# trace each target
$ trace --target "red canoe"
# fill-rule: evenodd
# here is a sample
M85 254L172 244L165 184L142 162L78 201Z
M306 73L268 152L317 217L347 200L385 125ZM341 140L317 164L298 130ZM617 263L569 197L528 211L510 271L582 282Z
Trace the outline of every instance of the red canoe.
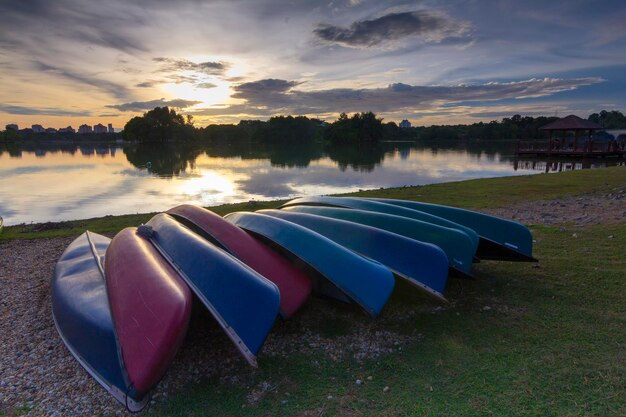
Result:
M135 228L126 228L115 236L108 247L105 257L105 271L107 291L113 321L122 355L122 359L133 389L141 394L146 393L161 379L172 361L186 334L191 312L192 296L191 291L179 275L159 253L150 242L138 235Z
M312 285L309 277L285 258L240 228L226 221L218 215L210 211L197 206L189 205L181 205L170 209L167 213L171 215L201 234L209 240L217 244L256 271L277 285L280 292L280 314L286 318L292 316L308 298L311 292Z

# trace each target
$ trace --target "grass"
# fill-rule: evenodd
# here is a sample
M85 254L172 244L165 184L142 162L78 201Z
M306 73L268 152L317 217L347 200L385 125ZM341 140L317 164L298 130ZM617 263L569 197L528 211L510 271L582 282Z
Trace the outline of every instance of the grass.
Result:
M147 410L145 416L378 416L383 415L406 416L626 416L626 224L583 228L532 226L536 255L540 260L539 266L525 263L482 262L474 267L477 280L450 280L447 295L451 303L445 308L400 284L379 319L370 319L356 309L326 300L314 299L290 322L278 323L270 338L304 341L304 330L335 343L361 329L372 329L371 338L389 337L375 332L390 331L399 338L411 338L392 353L374 359L358 360L349 354L336 361L320 348L301 349L295 343L283 358L261 353L257 371L242 365L233 370L220 371L178 391L174 397ZM594 193L610 193L614 187L626 184L626 168L618 167L557 174L502 178L364 192L358 195L413 199L472 208L498 207L525 201ZM97 232L111 232L146 221L151 215L109 217L65 223L54 229L37 232L37 225L7 227L3 238L73 235L87 228ZM217 213L274 207L281 202L257 202L213 208ZM265 383L272 387L256 401L249 401L249 395ZM224 378L233 372L239 382L233 383Z
M477 281L453 280L448 290L451 306L442 310L405 287L396 292L382 316L374 320L365 318L355 310L333 311L330 322L317 323L313 313L295 326L306 325L332 339L351 332L346 323L367 321L375 329L391 329L399 335L420 333L422 338L405 346L402 351L377 359L360 361L350 358L337 361L330 360L322 351L303 354L296 347L284 358L260 356L260 370L241 368L237 372L243 383L232 385L215 376L183 390L168 402L150 409L146 416L289 416L293 415L426 416L452 415L457 416L626 416L626 281L626 263L623 250L626 246L626 224L614 227L596 227L585 230L553 227L535 228L536 254L541 260L539 269L530 264L483 262L476 267ZM264 381L274 386L259 402L250 404L246 396ZM321 311L329 305L319 301L308 308L318 310L322 321L330 315ZM365 381L360 386L354 382L358 379ZM400 320L408 314L412 319Z

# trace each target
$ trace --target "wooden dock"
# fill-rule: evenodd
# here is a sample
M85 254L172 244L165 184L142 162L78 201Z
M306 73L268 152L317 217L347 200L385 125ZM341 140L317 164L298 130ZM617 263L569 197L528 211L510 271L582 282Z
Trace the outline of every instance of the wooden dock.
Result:
M621 158L626 156L626 147L624 142L620 143L614 141L598 143L591 141L585 141L580 147L576 144L570 143L563 145L558 141L551 140L551 141L542 143L536 142L518 142L516 149L516 155L521 156L567 157L582 158L591 158L595 157L600 158L612 157Z

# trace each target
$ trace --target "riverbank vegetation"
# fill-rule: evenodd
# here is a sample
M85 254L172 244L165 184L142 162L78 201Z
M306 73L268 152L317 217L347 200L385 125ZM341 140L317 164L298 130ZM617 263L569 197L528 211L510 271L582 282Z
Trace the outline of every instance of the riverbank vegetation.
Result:
M172 109L158 107L141 116L135 117L128 122L124 129L124 138L128 140L143 141L158 141L171 140L221 142L249 141L271 143L298 143L323 140L335 144L375 143L381 141L418 140L448 140L452 139L465 140L532 139L541 137L542 133L539 128L559 118L556 117L535 117L515 115L510 118L504 118L500 121L480 122L468 125L450 125L401 128L394 122L386 122L371 112L356 113L350 116L343 112L337 120L329 123L319 119L302 116L273 116L266 121L256 120L242 120L237 125L229 124L213 124L205 127L195 128L191 117L184 118ZM603 111L589 115L589 119L607 128L626 128L626 117L618 111Z

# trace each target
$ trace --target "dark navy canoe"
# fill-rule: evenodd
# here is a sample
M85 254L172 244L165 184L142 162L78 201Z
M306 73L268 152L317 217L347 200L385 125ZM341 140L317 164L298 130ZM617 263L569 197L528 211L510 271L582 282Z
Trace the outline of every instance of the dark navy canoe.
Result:
M412 239L380 229L352 222L317 215L281 210L260 210L259 213L276 217L298 224L323 235L341 245L385 265L401 278L439 300L446 301L444 294L448 272L448 259L444 252L437 246Z
M148 398L138 398L132 387L124 369L117 342L106 290L102 260L111 239L87 231L71 243L61 256L56 265L51 286L53 318L58 331L67 348L88 373L121 403L127 405L130 410L137 411L143 408Z
M477 233L470 228L438 216L423 212L410 209L396 205L379 202L360 198L348 197L310 196L312 197L304 197L292 200L282 206L280 208L301 205L317 205L333 207L339 207L364 210L405 217L442 226L448 228L457 229L468 235L472 243L474 253L478 249L479 237Z
M469 210L453 207L405 200L374 198L369 200L396 205L407 208L424 212L444 218L472 229L478 234L480 238L477 256L482 259L537 262L537 259L532 256L532 236L529 230L522 224L509 220Z
M394 278L392 272L380 263L365 258L313 231L291 222L259 213L238 212L226 215L225 219L247 231L260 235L281 247L310 266L338 288L351 299L355 301L374 317L379 314L392 292L394 285Z
M145 225L140 227L140 231L148 235L161 254L173 265L186 282L215 318L250 364L256 367L256 356L273 325L278 313L280 300L279 290L274 284L240 261L184 226L167 214L157 214Z
M159 253L150 242L136 233L136 228L127 228L118 233L111 242L106 252L105 263L106 288L114 326L122 355L123 363L133 390L140 396L145 395L158 383L169 367L185 337L191 313L192 294L188 286L178 274Z
M312 286L311 280L305 272L297 268L283 256L240 228L226 221L220 216L210 211L197 206L189 205L181 205L166 211L171 215L207 239L224 249L278 286L280 293L280 307L281 315L286 318L291 316L300 308L310 295Z
M392 232L419 241L434 244L443 250L447 256L449 266L452 270L461 274L471 276L471 270L474 253L473 244L469 237L461 231L405 217L370 211L344 208L317 206L296 205L281 209L292 212L306 213L343 220L366 225Z

